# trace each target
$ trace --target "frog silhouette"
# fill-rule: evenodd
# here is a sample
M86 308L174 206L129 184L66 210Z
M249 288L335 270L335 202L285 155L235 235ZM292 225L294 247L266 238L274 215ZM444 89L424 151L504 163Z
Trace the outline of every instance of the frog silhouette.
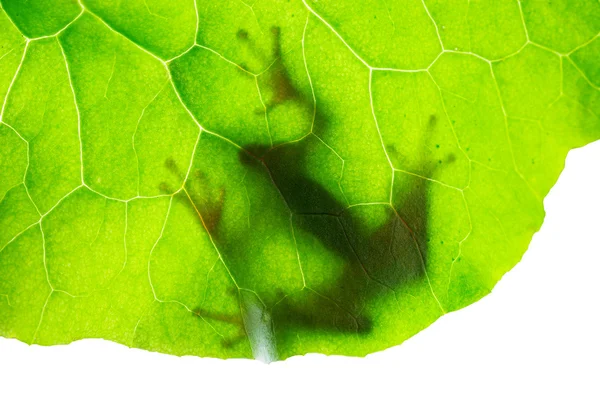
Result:
M267 190L272 193L274 187L291 214L291 218L277 217L270 221L270 229L277 231L289 230L291 220L295 232L299 262L305 259L319 259L319 251L326 255L321 260L336 260L335 268L324 263L313 267L324 271L335 269L336 273L330 275L328 279L313 281L310 275L306 277L304 288L291 292L277 286L277 280L272 282L278 295L263 304L269 316L277 342L293 341L298 332L319 330L340 334L369 334L377 325L376 317L368 314L367 305L380 296L394 294L411 283L425 278L427 265L428 213L428 180L417 178L411 179L400 203L354 207L345 201L335 187L316 177L308 162L315 141L326 142L328 133L327 115L319 108L310 113L313 130L301 140L279 144L275 146L258 143L237 150L237 166L256 177L254 190ZM192 215L211 235L226 261L241 264L252 254L253 242L243 239L252 226L242 227L224 226L223 211L229 204L227 190L210 181L210 166L202 170L193 170L185 185L188 196L183 199ZM296 88L282 62L269 75L268 82L273 88L273 96L266 105L268 111L287 103L295 102L312 108L313 103ZM230 323L240 328L240 335L225 340L223 344L229 346L244 339L248 332L244 332L244 319L233 315L222 315L212 312L208 304L205 309L196 308L195 313L204 317ZM280 29L273 27L274 44L273 57L281 60ZM255 48L247 33L241 30L237 36L251 48ZM421 167L425 176L433 176L438 165ZM183 175L172 161L168 160L165 165L173 174ZM436 128L436 116L432 115L423 135ZM375 209L376 219L370 211ZM264 294L257 292L258 298Z

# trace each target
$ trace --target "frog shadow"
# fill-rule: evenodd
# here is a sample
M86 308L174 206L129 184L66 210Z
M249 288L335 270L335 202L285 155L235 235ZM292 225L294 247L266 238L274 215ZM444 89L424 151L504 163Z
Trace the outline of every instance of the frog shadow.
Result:
M301 140L276 145L257 143L246 146L238 152L239 163L246 169L263 178L265 187L275 186L291 213L294 233L305 286L299 293L280 293L278 302L269 306L278 342L286 341L301 331L321 331L365 335L372 332L377 323L375 316L369 310L369 305L386 295L393 295L426 278L428 243L428 181L420 178L407 178L400 204L377 204L354 207L348 204L338 190L315 177L309 162L313 149L307 144L312 136L326 144L329 128L324 110L313 110L313 98L303 94L289 76L281 59L280 28L274 27L271 31L275 37L274 52L281 65L273 67L270 79L274 95L271 102L266 104L267 112L287 102L297 102L303 107L311 107L312 131ZM219 233L223 210L227 203L227 194L224 188L217 189L219 195L207 202L201 191L206 190L205 172L192 171L185 184L187 196L178 196L193 216L211 235L217 247L228 239ZM205 307L193 310L199 316L240 326L240 335L223 340L223 346L231 346L245 338L242 318L212 312ZM336 260L336 267L307 260L315 259L309 255L317 248L327 253L327 259ZM235 246L228 246L229 252L237 252L233 258L242 259L253 244L238 241ZM166 159L165 167L182 180L184 174L172 159ZM422 167L423 176L431 176L437 167ZM246 32L240 31L237 39L251 43ZM173 189L161 182L160 190L165 193L173 193ZM364 210L369 207L378 208L375 218ZM427 129L434 129L436 117L431 115Z

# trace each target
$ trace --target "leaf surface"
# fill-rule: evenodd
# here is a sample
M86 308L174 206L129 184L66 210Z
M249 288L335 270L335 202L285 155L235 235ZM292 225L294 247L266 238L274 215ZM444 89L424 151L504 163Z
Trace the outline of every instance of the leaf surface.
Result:
M234 0L30 1L26 7L16 0L1 0L0 19L0 335L42 345L62 344L85 338L103 338L134 347L178 355L257 358L268 362L310 352L361 356L399 344L449 312L467 306L489 293L497 281L519 261L544 218L542 201L560 174L568 151L600 138L600 4L595 1L465 1L450 5L438 0L259 1L252 4Z

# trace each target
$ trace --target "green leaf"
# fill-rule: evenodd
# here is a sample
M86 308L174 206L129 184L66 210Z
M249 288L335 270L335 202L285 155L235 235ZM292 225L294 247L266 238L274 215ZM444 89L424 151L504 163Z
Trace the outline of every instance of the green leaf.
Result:
M233 0L32 1L1 0L0 31L0 335L42 345L67 343L84 338L103 338L134 347L172 354L218 357L253 357L267 361L308 353L363 355L399 344L446 313L467 306L489 293L499 279L519 261L544 217L542 200L559 176L568 150L600 138L600 4L595 0L442 2L438 1L265 0L251 4Z

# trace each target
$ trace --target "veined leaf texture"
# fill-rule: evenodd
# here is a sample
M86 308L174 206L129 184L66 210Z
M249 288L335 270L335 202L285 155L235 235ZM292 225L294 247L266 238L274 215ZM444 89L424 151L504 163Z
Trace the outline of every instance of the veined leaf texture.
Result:
M253 3L237 0L53 0L1 0L0 21L0 335L42 345L62 344L85 338L102 338L134 347L178 355L277 360L311 352L360 356L399 344L446 313L467 306L489 293L497 281L519 261L544 218L543 199L560 174L568 151L600 138L600 3L592 0L490 0L445 2L437 0L258 0Z

